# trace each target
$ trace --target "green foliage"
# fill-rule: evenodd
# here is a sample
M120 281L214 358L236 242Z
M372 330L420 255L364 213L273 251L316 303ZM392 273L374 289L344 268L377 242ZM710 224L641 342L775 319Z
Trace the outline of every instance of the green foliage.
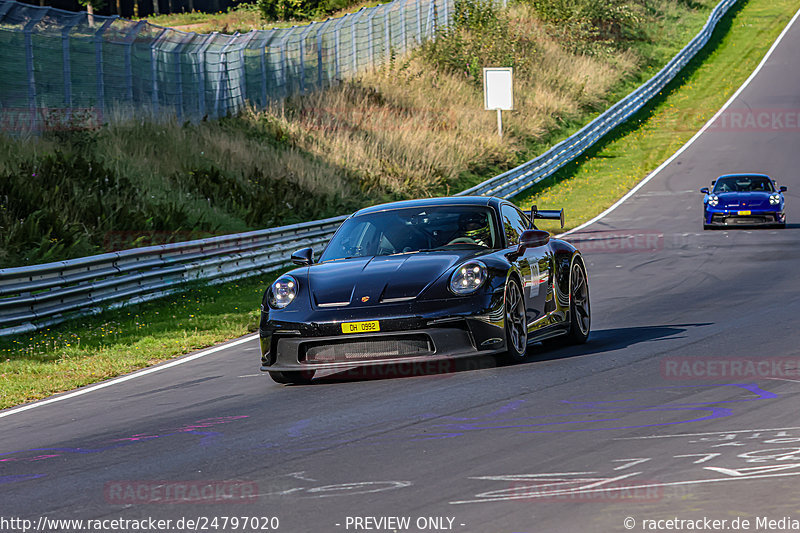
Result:
M262 15L262 18L268 21L272 21L307 20L321 17L339 10L346 9L355 3L351 0L256 0L256 4Z
M505 67L524 68L526 61L535 51L533 44L524 37L512 34L507 16L490 0L456 0L453 17L453 24L440 30L435 40L430 41L424 45L422 52L426 60L444 70L456 73L462 73L477 83L481 83L483 67Z
M638 37L642 20L641 7L634 0L519 0L533 7L539 18L550 25L551 30L578 52L591 53L602 49L602 44L610 45Z

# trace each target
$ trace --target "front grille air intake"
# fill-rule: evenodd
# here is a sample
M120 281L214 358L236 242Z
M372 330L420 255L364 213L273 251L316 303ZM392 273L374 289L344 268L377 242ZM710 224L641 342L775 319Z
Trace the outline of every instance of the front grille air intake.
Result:
M402 357L431 355L433 351L433 345L427 335L404 335L393 337L377 337L373 339L363 339L356 341L340 341L333 343L329 341L324 344L307 344L300 350L305 352L305 362L314 363L346 361L361 361Z

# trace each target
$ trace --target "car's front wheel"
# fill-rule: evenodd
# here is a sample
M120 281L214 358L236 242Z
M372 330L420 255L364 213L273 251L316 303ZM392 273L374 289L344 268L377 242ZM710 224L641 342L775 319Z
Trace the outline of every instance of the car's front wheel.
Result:
M586 342L588 338L591 324L591 312L590 308L588 282L585 269L580 262L576 261L571 268L570 277L570 325L566 340L571 344L582 344Z
M307 370L305 371L270 371L269 374L274 381L280 384L309 384L314 377L315 371L313 370Z
M525 358L527 349L527 332L526 309L523 296L518 281L511 279L506 283L504 313L506 341L506 348L507 350L503 359L507 362L512 363L521 361Z

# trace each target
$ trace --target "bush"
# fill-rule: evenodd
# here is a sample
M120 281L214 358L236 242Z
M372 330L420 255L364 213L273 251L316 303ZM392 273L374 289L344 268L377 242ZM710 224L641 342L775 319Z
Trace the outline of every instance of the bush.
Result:
M592 43L605 43L612 44L634 37L641 22L637 5L631 0L520 0L531 6L541 20L550 24L557 34L579 52L591 52L597 49Z
M503 12L490 0L456 0L453 18L453 24L440 30L436 39L428 42L424 45L422 53L426 60L447 71L464 74L476 83L482 83L482 68L487 67L512 67L516 69L523 67L525 62L535 51L532 43L511 34L508 20Z

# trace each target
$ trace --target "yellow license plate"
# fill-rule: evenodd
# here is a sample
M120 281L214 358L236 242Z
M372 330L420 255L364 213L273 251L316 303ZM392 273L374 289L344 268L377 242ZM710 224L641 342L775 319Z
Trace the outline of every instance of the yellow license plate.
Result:
M352 333L358 333L375 332L380 331L379 321L366 321L364 322L357 322L343 323L341 324L342 332L347 334Z
M738 211L738 215L751 215L751 211L747 210L749 211Z

